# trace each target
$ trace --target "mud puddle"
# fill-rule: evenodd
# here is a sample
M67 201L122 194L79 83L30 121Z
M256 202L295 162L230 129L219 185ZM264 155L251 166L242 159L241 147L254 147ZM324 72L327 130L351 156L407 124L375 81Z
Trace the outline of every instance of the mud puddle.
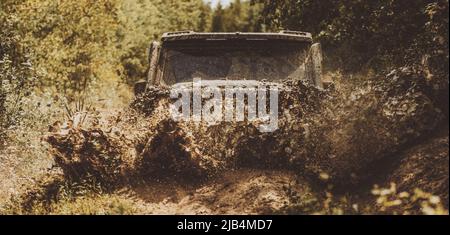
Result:
M251 169L242 169L226 172L200 185L183 185L171 183L152 183L132 189L136 197L142 200L146 203L146 211L150 214L272 214L283 213L286 208L294 203L294 200L306 202L313 200L313 194L307 186L301 184L302 179L293 172Z

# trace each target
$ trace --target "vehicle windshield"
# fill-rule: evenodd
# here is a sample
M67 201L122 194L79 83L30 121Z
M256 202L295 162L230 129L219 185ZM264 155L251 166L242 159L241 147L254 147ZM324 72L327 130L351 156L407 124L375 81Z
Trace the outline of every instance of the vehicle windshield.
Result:
M177 47L167 48L163 50L162 60L164 73L163 74L163 81L168 85L185 82L189 82L196 78L200 78L203 80L236 80L279 81L291 78L301 77L304 73L304 64L309 46L309 43L304 43L256 41L248 41L231 43L223 41L224 42L204 42L203 44L189 45L181 45Z

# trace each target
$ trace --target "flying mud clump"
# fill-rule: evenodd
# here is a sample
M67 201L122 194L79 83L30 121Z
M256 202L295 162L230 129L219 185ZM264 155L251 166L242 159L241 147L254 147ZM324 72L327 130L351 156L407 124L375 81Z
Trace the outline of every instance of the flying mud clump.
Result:
M279 129L272 133L259 133L257 123L247 122L223 123L211 126L188 122L174 122L168 111L170 101L167 90L154 88L139 98L132 104L133 108L109 120L102 125L84 124L90 128L80 127L51 134L47 139L53 147L56 164L63 169L66 176L71 178L76 177L90 176L109 183L137 176L149 178L167 177L177 179L191 179L208 178L226 170L241 168L286 169L295 170L298 174L324 178L336 183L347 182L356 183L365 177L363 172L376 161L388 157L413 141L435 128L442 116L440 111L433 104L426 94L427 85L423 77L406 70L400 70L384 78L372 79L361 85L332 90L321 90L304 84L300 81L286 81L280 93Z
M428 95L431 88L426 82L423 76L407 69L403 69L391 72L386 78L370 79L362 85L349 87L334 94L332 100L326 100L318 114L308 115L303 121L309 126L309 134L304 144L305 153L302 157L306 171L318 174L323 173L328 175L338 183L350 181L356 183L365 177L366 170L373 167L373 163L380 159L392 157L399 151L412 145L419 138L436 129L437 125L443 120L443 114L434 104Z

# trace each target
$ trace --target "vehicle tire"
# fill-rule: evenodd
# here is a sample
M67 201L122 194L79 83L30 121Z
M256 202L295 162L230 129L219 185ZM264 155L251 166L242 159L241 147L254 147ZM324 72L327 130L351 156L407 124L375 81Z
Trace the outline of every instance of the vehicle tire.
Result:
M146 83L148 83L144 80L139 80L141 81L136 82L134 86L134 92L135 96L138 96L144 93L146 89Z

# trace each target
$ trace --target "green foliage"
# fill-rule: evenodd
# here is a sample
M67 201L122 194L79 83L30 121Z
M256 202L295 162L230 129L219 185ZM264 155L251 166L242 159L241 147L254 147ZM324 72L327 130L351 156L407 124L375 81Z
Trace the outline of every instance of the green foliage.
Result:
M18 0L1 0L0 17L0 134L20 119L18 115L25 106L21 103L23 97L32 93L50 92L55 98L68 97L69 102L75 102L83 96L98 100L127 100L131 96L129 86L139 79L145 78L147 63L147 49L152 39L157 39L163 32L187 29L198 30L209 28L211 9L200 0L155 0L151 1L131 0Z
M200 32L204 32L208 30L210 26L211 22L211 18L212 10L210 6L208 5L203 4L200 7L199 22L198 20L197 30Z
M224 22L224 15L223 17L224 11L222 6L219 1L219 3L217 7L214 12L213 18L212 20L211 31L216 32L220 32L224 31L224 26L223 28Z
M90 83L95 81L99 83L126 81L130 83L144 77L146 62L146 51L151 39L157 39L164 31L205 28L209 21L209 14L208 7L200 0L188 0L184 1L166 0L145 1L131 0L83 0L77 1L25 0L17 2L9 1L1 3L6 10L5 15L14 16L16 30L10 32L20 39L20 43L32 51L31 59L34 63L37 70L42 73L45 78L40 81L43 86L53 86L60 92L67 93L83 91Z
M391 183L389 188L381 188L376 184L372 190L372 194L377 197L376 200L376 205L374 209L380 213L384 214L403 215L419 214L426 215L448 215L449 213L445 207L440 197L426 192L416 187L413 192L398 192L397 186L395 183Z
M27 50L19 41L19 37L15 33L15 28L17 24L17 20L15 20L13 16L8 15L3 11L4 7L2 3L0 14L0 98L0 147L3 143L4 137L4 131L12 125L17 124L18 118L22 109L22 102L24 97L29 95L29 90L35 79L35 73L32 67Z
M257 0L252 2L259 2L264 4L263 14L265 21L270 23L270 27L313 32L322 43L329 56L329 62L337 68L342 68L349 71L358 71L364 68L382 69L393 66L403 66L407 64L419 64L423 55L428 54L433 55L445 51L448 63L448 0L398 0L364 1L349 0L345 1L329 0L320 1L306 0L290 0L268 1Z
M220 2L214 11L212 16L211 31L216 32L235 32L239 31L246 32L260 32L265 30L265 26L262 22L262 20L260 17L260 13L262 9L262 5L258 3L252 3L248 1L236 0L224 9Z
M16 15L18 19L18 34L22 39L22 43L33 50L33 59L36 69L46 77L40 82L45 86L54 86L61 92L66 93L83 90L89 82L95 79L115 79L116 72L109 73L118 67L117 59L119 52L116 48L117 40L115 33L119 25L115 15L116 7L116 1L95 1L91 0L71 1L52 1L48 0L38 1L29 0L15 5L11 13Z
M123 0L120 4L118 14L118 18L121 25L117 34L120 38L118 47L121 52L120 60L125 72L125 80L131 85L137 80L145 78L145 74L147 65L147 58L148 54L147 50L151 40L157 40L164 32L186 30L195 30L202 31L209 25L210 15L210 10L209 6L204 4L202 0L186 0L182 1L174 0L157 0L151 1L129 0Z

